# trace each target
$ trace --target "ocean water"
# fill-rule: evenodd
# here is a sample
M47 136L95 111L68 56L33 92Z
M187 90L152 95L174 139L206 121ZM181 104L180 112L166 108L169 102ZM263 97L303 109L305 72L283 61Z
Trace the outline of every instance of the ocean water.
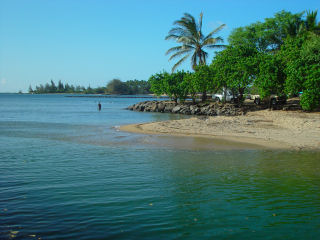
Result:
M320 152L273 151L241 146L223 146L232 144L193 138L156 136L127 133L119 131L119 125L184 118L184 116L166 114L133 112L123 109L136 102L148 100L144 98L106 98L68 97L64 95L34 95L0 94L0 239L317 239L320 235ZM97 111L98 100L102 102L102 112Z

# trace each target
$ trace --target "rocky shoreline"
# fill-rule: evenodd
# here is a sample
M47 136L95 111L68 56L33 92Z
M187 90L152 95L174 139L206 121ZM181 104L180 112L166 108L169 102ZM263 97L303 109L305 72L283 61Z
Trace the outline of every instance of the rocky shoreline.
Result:
M190 102L180 103L176 103L172 101L145 101L133 105L128 107L128 110L144 112L154 112L169 113L191 115L195 115L218 116L237 116L246 114L246 108L240 107L235 104L222 104L215 102L203 103L199 103L193 104Z

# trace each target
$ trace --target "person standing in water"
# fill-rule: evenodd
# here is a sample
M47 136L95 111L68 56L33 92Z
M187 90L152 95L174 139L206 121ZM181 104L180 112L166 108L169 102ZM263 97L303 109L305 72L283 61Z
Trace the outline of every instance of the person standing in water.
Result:
M98 106L98 110L101 111L101 103L99 101Z

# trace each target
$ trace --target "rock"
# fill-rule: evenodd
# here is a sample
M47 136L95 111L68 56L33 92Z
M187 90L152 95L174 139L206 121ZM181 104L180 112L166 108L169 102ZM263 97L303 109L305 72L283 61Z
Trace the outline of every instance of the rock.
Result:
M138 108L139 111L144 111L145 109L145 105L140 105Z
M240 115L244 115L245 109L232 104L225 104L225 105L217 103L203 103L193 104L189 102L186 102L178 104L174 102L170 101L147 101L132 105L126 109L135 111L154 112L162 112L179 114L194 115L204 115L211 116L222 115L229 116Z
M150 108L151 113L152 112L156 112L157 110L157 104L155 101Z
M157 105L157 108L158 112L163 112L165 108L165 104L163 102L159 102Z
M198 106L192 105L190 107L190 111L192 115L198 114L200 112L200 108Z
M172 111L175 106L175 104L169 103L165 105L164 112L171 113L169 112L173 112Z
M182 108L178 105L179 106L175 106L172 110L172 113L178 113L181 109Z

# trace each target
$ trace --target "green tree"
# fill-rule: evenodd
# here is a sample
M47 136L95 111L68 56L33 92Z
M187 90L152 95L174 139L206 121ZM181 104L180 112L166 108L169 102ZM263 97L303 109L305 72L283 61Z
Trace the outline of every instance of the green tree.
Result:
M320 33L320 22L317 22L317 10L315 11L307 11L307 13L306 18L304 24L305 22L305 30L316 34L319 35Z
M69 84L67 82L64 87L64 91L65 93L69 92L70 88Z
M305 78L305 73L304 66L305 64L301 57L301 49L303 45L307 38L306 34L302 34L304 35L300 35L293 37L288 37L285 41L279 52L279 56L284 66L284 73L286 74L285 87L285 91L287 95L294 96L298 95L298 93L302 91Z
M125 82L125 83L127 86L128 90L128 94L149 94L150 92L150 83L147 81L139 80L141 81L134 79L136 80L130 80Z
M304 44L301 51L301 60L305 63L304 67L305 73L306 78L303 84L303 93L301 99L301 105L303 109L308 110L312 110L320 106L320 36L315 34L311 33L309 39Z
M45 91L44 92L44 87L41 83L38 87L37 85L36 88L35 93L40 94L40 93L44 93Z
M89 85L85 91L85 94L93 94L94 93L94 89L90 87L92 86ZM67 84L66 83L65 88L67 88ZM70 88L68 84L69 90Z
M286 76L285 85L285 93L292 96L298 95L299 92L303 92L300 103L303 109L308 110L312 110L319 105L320 83L319 77L320 61L320 56L319 52L320 46L320 37L314 33L309 31L294 37L288 37L284 44L279 52Z
M73 84L71 84L70 87L69 93L74 93L75 92L75 88Z
M193 68L201 64L206 64L206 60L209 54L204 50L207 49L221 48L225 45L218 44L223 42L222 37L213 37L214 34L218 33L221 29L225 27L225 23L221 25L205 36L202 32L202 21L203 15L201 12L198 23L192 15L185 13L181 19L174 22L175 27L171 29L165 39L168 40L173 39L180 45L175 47L170 48L165 54L172 54L169 60L183 56L172 68L172 72L183 62L191 56L191 64Z
M56 93L57 92L57 88L53 80L49 81L51 82L50 86L48 90L48 92L52 93Z
M157 95L158 96L163 95L161 94L166 94L164 79L170 74L164 71L160 73L157 73L151 76L148 81L149 82L151 86L150 91Z
M61 81L60 79L58 83L58 89L57 87L58 92L63 93L64 91L64 86L62 82Z
M283 65L281 57L277 54L260 54L259 59L260 62L257 76L254 83L258 88L259 93L262 98L268 97L273 94L284 95L284 89L286 76L284 72L285 65Z
M30 93L34 93L34 90L33 90L31 85L29 85L28 93L29 92Z
M113 79L108 83L106 88L107 93L114 94L128 94L128 89L126 84L120 80L118 79Z
M94 89L94 93L99 94L104 94L106 90L106 88L104 87L98 87ZM80 87L79 88L80 90Z
M315 11L307 11L306 14L307 12L305 19L302 19L301 16L294 18L289 20L285 29L287 33L289 36L294 37L305 34L307 32L311 32L319 35L320 33L320 22L317 22L317 10Z
M224 50L217 54L217 55L213 62L213 66L216 70L216 74L218 77L217 81L221 81L215 84L222 87L231 89L234 92L238 93L240 102L242 102L245 91L253 82L256 76L257 71L258 59L258 53L256 49L252 45L246 44L230 45Z
M44 93L50 93L51 91L51 87L48 82L47 84L46 82L44 89Z
M287 25L285 27L285 31L287 35L287 36L294 37L299 35L303 33L305 28L305 23L300 16L298 18L298 16L292 19L288 20Z
M202 93L202 101L206 101L207 97L207 92L214 89L214 81L213 83L214 78L213 69L206 65L200 65L195 68L195 71L193 75L193 79L192 84L194 89Z
M179 98L182 102L183 101L185 100L188 94L188 87L184 78L187 74L186 72L182 71L177 71L176 73L172 73L170 74L166 72L159 73L152 75L149 79L149 81L151 85L151 91L157 95L159 96L163 94L166 94L170 98L176 102L177 102Z
M76 93L80 93L84 90L81 90L84 88L79 85L77 87L76 85L75 91Z
M188 89L185 87L184 82L184 76L187 74L183 71L177 71L177 72L169 74L166 74L163 80L165 93L173 100L174 100L176 103L179 98L183 102L186 98L188 94Z
M238 28L232 31L228 39L229 43L232 45L244 44L248 44L256 47L258 51L263 52L271 52L278 51L286 38L289 35L288 30L288 26L290 22L295 22L301 19L303 13L292 14L291 12L283 11L277 13L271 18L266 18L264 22L257 22L245 27Z
M184 75L182 86L189 95L190 93L190 95L192 99L192 103L195 104L196 102L196 95L198 91L198 86L197 86L195 78L196 78L195 74L190 72L186 72L185 77Z

